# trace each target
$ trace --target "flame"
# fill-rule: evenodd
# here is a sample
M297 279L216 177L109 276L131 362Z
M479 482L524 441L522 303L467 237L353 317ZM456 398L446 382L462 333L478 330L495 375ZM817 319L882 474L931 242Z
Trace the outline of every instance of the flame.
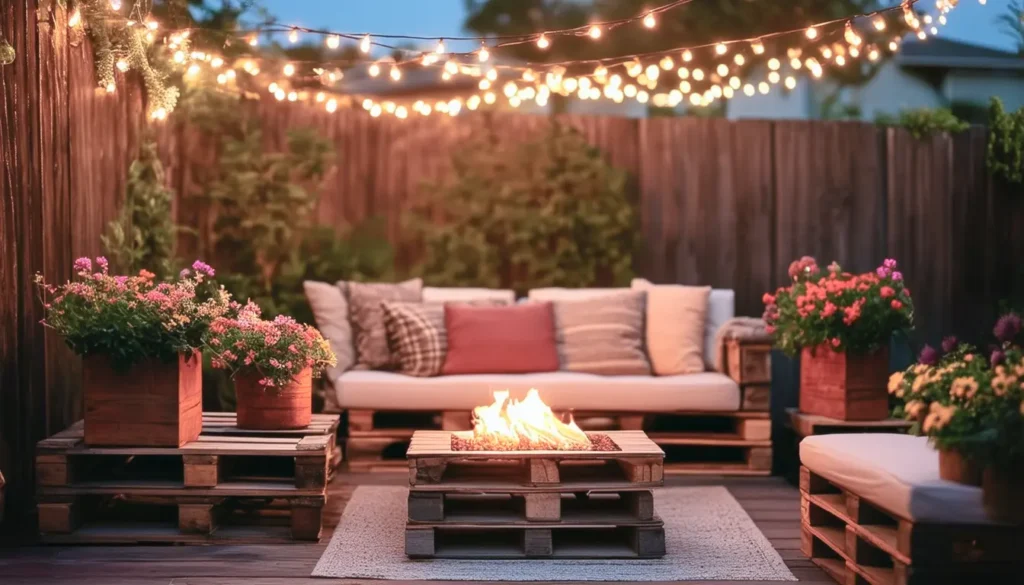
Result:
M475 408L473 412L474 422L473 436L470 442L474 450L519 450L534 449L557 450L588 450L592 448L592 443L586 434L570 419L569 423L562 422L543 401L536 389L530 389L523 401L509 399L509 391L495 391L493 404Z

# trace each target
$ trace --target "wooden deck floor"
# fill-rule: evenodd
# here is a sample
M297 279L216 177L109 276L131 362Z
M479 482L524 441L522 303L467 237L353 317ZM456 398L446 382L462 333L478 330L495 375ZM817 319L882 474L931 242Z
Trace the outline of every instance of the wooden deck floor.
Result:
M320 544L203 546L33 546L0 550L0 583L11 585L54 583L92 585L313 585L356 583L360 581L311 578L310 573L324 550L352 490L358 485L388 484L401 485L407 477L399 474L339 474L331 483L326 533ZM799 491L780 478L729 478L669 476L665 483L670 486L703 485L725 485L772 543L800 582L817 585L834 585L834 581L800 554L799 509ZM763 585L767 582L714 582L698 582L707 585Z

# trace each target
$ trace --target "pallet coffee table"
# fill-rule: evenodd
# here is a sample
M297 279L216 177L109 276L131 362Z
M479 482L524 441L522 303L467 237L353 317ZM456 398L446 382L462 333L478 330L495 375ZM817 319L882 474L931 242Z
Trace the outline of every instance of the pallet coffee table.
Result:
M641 431L612 431L605 433L618 450L594 451L540 450L495 451L453 450L451 431L416 431L407 452L410 487L406 534L406 554L413 558L651 558L665 556L664 522L654 513L653 488L663 486L664 452Z

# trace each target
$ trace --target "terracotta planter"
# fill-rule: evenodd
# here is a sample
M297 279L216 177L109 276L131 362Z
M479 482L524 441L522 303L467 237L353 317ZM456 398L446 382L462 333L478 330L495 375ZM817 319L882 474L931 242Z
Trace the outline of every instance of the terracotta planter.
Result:
M202 359L198 352L189 359L180 354L178 360L167 363L157 360L148 360L135 365L127 372L115 372L106 356L92 356L83 360L84 427L84 442L91 446L142 446L179 447L198 438L202 428Z
M975 463L966 458L958 451L947 449L941 449L937 452L939 456L939 474L941 479L966 485L976 486L982 485L982 468Z
M267 388L258 383L260 375L238 375L235 379L237 427L247 429L276 430L304 428L310 424L312 412L312 370L308 368L299 373L290 383L282 387Z
M1024 524L1024 467L1024 463L1005 468L989 466L984 470L982 486L984 507L987 514L993 521L1015 525Z
M803 348L801 356L800 390L799 405L800 412L846 421L884 420L890 417L887 388L889 357L887 349L866 355L835 352L827 344L813 348Z

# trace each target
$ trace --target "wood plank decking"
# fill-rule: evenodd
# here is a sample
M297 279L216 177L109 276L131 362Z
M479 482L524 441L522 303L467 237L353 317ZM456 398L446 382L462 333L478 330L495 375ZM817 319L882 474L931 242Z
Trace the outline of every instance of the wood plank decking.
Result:
M34 546L0 549L0 581L7 585L38 585L50 583L85 585L316 585L353 584L367 581L310 578L309 574L327 545L348 498L357 485L407 485L408 474L338 474L331 483L325 518L324 536L319 544L175 546ZM670 476L665 479L665 486L726 485L778 551L800 583L812 585L834 585L834 581L800 553L800 498L798 489L779 478L734 478ZM763 585L767 582L714 581L710 582L686 582L690 585Z

